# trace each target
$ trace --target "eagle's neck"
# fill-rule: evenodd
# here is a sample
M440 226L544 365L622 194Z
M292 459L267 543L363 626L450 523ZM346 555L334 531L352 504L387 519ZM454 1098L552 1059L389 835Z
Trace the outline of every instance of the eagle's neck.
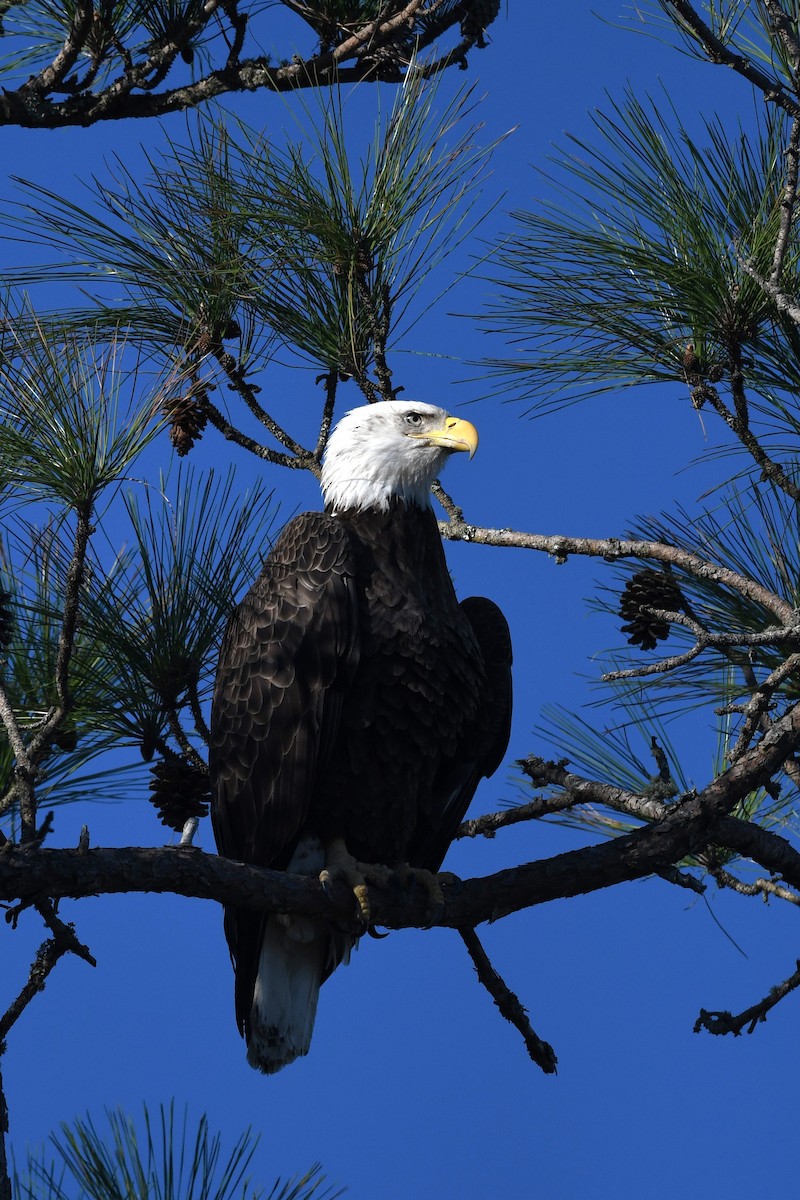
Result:
M430 508L430 487L447 462L448 451L444 449L439 452L417 452L412 442L399 453L396 442L382 442L376 437L368 447L359 441L343 443L341 438L335 440L335 430L322 467L321 484L326 510L335 513L375 510L386 513L395 501L422 509Z

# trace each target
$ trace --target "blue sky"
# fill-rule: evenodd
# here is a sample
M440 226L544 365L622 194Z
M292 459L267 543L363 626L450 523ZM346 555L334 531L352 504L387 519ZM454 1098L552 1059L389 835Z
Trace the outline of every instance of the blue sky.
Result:
M795 1001L789 1000L751 1037L716 1039L691 1032L700 1007L743 1009L793 970L792 911L710 892L708 902L657 879L522 913L482 931L490 955L559 1057L559 1075L543 1077L478 984L457 935L445 930L401 932L367 944L325 985L310 1057L269 1080L249 1070L233 1020L232 979L218 909L201 901L139 896L103 898L62 907L98 960L96 972L78 960L63 961L13 1033L3 1065L14 1147L37 1144L64 1118L176 1098L232 1140L248 1125L261 1133L256 1174L266 1184L321 1162L329 1180L346 1186L353 1200L449 1197L648 1200L722 1192L732 1199L796 1188L794 1107L789 1099L799 1064ZM433 310L414 334L414 347L447 357L401 356L395 364L409 394L466 412L482 434L475 461L452 463L445 483L475 523L550 533L621 536L634 516L694 502L710 476L682 469L710 443L681 389L633 390L531 422L520 406L486 398L460 359L501 350L468 321L447 313L477 309L487 285L474 282ZM468 79L480 79L487 138L520 126L498 150L487 194L506 192L485 226L486 237L509 226L505 211L531 205L543 188L535 173L563 132L586 133L589 112L630 84L639 92L665 88L686 120L702 111L752 111L747 91L728 72L695 63L663 43L620 30L620 0L559 5L515 5L492 28L490 49L473 55ZM512 762L530 752L548 753L533 731L545 702L580 708L592 699L593 655L615 641L610 623L587 613L584 599L602 578L602 565L572 560L562 567L531 553L459 545L447 548L458 592L490 594L508 614L515 643L516 717L506 764L477 794L474 816L518 795ZM157 151L163 129L179 138L186 120L179 116L161 126L131 122L60 133L3 132L4 158L15 173L68 193L114 153L136 163L142 142ZM542 825L506 831L493 841L455 846L445 865L465 877L585 844L585 836ZM60 810L53 844L73 845L85 820L96 844L162 844L163 832L140 797L127 803ZM681 732L682 762L698 784L707 780L715 745L710 719L701 714ZM282 101L258 94L235 103L245 120L277 137L288 119ZM282 515L317 504L313 481L286 480L276 469L270 481L282 492ZM4 948L16 986L40 937L31 920ZM243 489L259 468L240 456L236 462ZM218 460L230 450L208 437L203 453ZM210 828L203 829L201 845L212 848ZM451 71L450 88L467 78Z

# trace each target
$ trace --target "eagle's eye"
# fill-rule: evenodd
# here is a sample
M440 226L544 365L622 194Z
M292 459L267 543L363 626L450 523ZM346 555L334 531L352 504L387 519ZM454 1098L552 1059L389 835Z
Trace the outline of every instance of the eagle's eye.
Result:
M415 428L420 426L422 424L423 418L419 412L411 412L405 415L405 422L410 426Z

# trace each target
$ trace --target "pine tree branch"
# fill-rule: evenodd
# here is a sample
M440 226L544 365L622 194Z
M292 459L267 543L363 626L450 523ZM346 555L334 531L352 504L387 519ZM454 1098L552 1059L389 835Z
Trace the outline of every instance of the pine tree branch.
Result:
M272 464L295 469L300 468L312 470L315 474L319 474L319 465L313 466L309 463L302 462L292 455L277 451L260 443L234 426L211 401L207 394L200 394L197 398L198 405L210 424L226 439L259 458Z
M688 651L666 657L656 662L644 664L636 667L621 669L603 673L601 677L603 682L609 682L650 676L658 674L667 674L684 666L696 659L711 643L704 634ZM662 610L651 610L648 606L643 606L641 611L649 616L662 616Z
M15 758L15 779L0 806L0 811L6 811L15 800L19 805L22 842L30 842L36 839L36 804L34 783L39 762L48 754L53 739L71 710L70 668L75 644L81 592L84 576L89 539L93 531L91 523L92 505L88 500L76 505L76 527L72 555L67 569L62 612L53 681L58 702L50 711L42 724L26 743L14 718L5 690L0 686L0 717L6 729Z
M778 310L786 314L794 324L800 326L800 303L777 285L756 271L753 264L737 253L737 257L742 268L774 302Z
M170 707L167 711L167 719L170 731L185 758L198 770L204 775L208 775L208 764L192 744L181 724L177 710Z
M19 95L25 103L34 102L61 84L81 53L92 25L94 10L91 0L76 0L71 27L63 46L51 64L23 84L19 89Z
M455 835L455 839L482 837L493 839L499 830L524 822L541 819L551 814L564 811L582 802L580 798L563 791L560 795L548 797L538 797L523 804L516 804L505 809L462 822Z
M511 991L493 966L473 928L460 928L459 932L475 968L480 982L490 994L502 1016L512 1024L521 1034L530 1057L545 1073L556 1074L557 1058L551 1046L536 1035L531 1025L525 1010L516 994Z
M729 348L731 362L730 383L734 404L734 411L730 410L723 401L715 387L703 383L693 390L692 397L699 406L699 398L721 417L760 469L762 478L773 483L794 500L800 499L800 487L791 479L782 466L770 457L750 427L742 364L741 347L737 345ZM768 292L771 286L766 280L759 280L746 264L741 265Z
M725 888L749 897L759 896L766 900L773 895L789 903L800 905L800 895L772 879L757 878L753 883L748 883L735 876L720 866L708 865L707 870L720 888Z
M188 702L194 725L195 731L207 747L210 743L210 731L203 712L198 693L197 680L191 682L188 692ZM207 764L204 762L204 766L207 768Z
M380 76L380 62L370 54L383 46L390 46L404 27L411 29L418 13L425 8L425 0L411 0L392 15L368 22L332 48L325 48L305 59L296 56L289 62L274 66L266 56L241 60L246 22L232 3L218 4L218 0L208 0L195 16L184 20L178 33L152 43L146 58L136 63L122 44L114 43L125 69L106 87L92 94L86 90L93 80L92 69L80 83L63 79L86 40L83 22L93 8L80 3L71 34L52 63L35 78L14 91L9 88L0 91L0 125L12 124L27 128L59 128L91 125L99 121L155 117L186 110L234 92L253 91L285 92L328 85L335 79L344 84L377 80ZM219 12L225 12L235 32L224 65L189 83L161 92L156 91L182 53L187 51ZM464 45L430 66L425 73L437 72L454 63L464 65ZM444 14L437 37L461 20L457 7ZM71 83L66 99L52 100L51 91ZM434 39L423 35L417 39L418 50ZM476 43L474 38L467 39L468 47Z
M697 577L731 588L769 611L794 634L800 629L797 612L790 604L755 581L677 547L651 541L610 538L606 539L537 534L504 529L486 528L470 524L461 517L454 516L448 521L439 521L440 532L445 539L503 548L512 547L537 551L551 555L559 565L565 563L570 555L600 557L607 561L616 561L623 558L634 558L667 563Z
M15 768L12 780L4 795L0 799L0 816L10 810L14 804L19 804L21 823L26 832L35 828L36 816L34 785L35 772L25 741L3 681L0 679L0 718L15 761Z
M319 465L327 443L333 421L338 380L338 373L332 370L318 377L316 382L324 384L325 398L316 447L314 451L314 457Z
M661 799L629 792L616 786L584 778L566 770L565 762L553 762L531 755L519 764L534 786L558 787L572 798L572 803L601 805L642 821L655 822L664 819L669 810ZM673 784L669 792L674 795L675 789Z
M464 524L464 517L463 510L459 507L448 493L444 489L439 480L436 480L432 486L431 491L444 510L448 518L448 521L454 528ZM442 523L440 521L440 531L442 527Z
M800 631L797 626L771 626L758 632L714 633L705 628L688 614L642 605L641 614L667 623L680 625L690 629L695 634L696 642L688 651L635 667L606 672L601 676L602 682L608 682L668 673L690 663L708 648L717 649L735 665L740 663L728 652L738 648L797 643ZM781 675L773 682L764 681L768 691L772 692L783 677L797 669L796 655L791 655L789 661L792 665L787 668L777 668ZM762 690L757 684L756 691Z
M729 67L763 93L765 100L777 105L793 117L800 117L800 104L777 80L760 69L747 57L732 50L719 38L701 17L695 7L686 0L661 0L665 9L673 18L679 28L683 25L701 47L707 58L712 63Z
M694 1026L694 1032L700 1032L703 1028L714 1035L725 1035L731 1033L735 1036L740 1036L746 1026L749 1034L753 1033L758 1023L766 1021L767 1014L785 997L800 986L800 960L798 960L796 971L788 978L771 989L767 997L735 1016L727 1011L712 1012L702 1009Z
M67 951L66 947L60 944L53 938L48 938L39 948L31 965L28 979L19 993L0 1018L0 1041L6 1037L33 998L44 989L48 977L60 959Z
M800 164L800 117L795 117L792 123L790 135L785 154L787 162L786 180L781 201L781 215L779 232L774 250L770 281L774 286L779 286L792 231L797 200L798 180L798 168Z
M3 1085L2 1072L0 1072L0 1200L12 1200L12 1191L11 1182L8 1170L8 1162L6 1148L6 1140L9 1132L8 1111ZM2 1061L3 1046L0 1042L0 1061Z
M768 14L772 31L782 43L785 51L792 64L792 68L795 75L800 64L800 43L797 38L796 27L781 7L777 0L763 0L765 8Z
M473 926L543 902L590 892L657 872L703 850L710 840L734 848L782 876L791 886L800 888L800 856L783 839L729 818L727 814L752 791L768 782L800 742L800 706L795 706L775 723L759 743L699 792L670 807L661 820L606 842L470 880L440 879L445 902L435 925L449 927ZM55 898L131 892L173 892L261 910L341 920L352 918L352 892L344 885L335 885L329 896L317 881L236 863L195 850L134 848L79 850L32 850L6 845L0 855L0 899L35 901L46 895ZM403 898L372 888L371 895L374 922L390 928L425 927L430 924L429 902L422 891Z
M765 728L766 710L777 688L789 677L800 668L800 654L793 653L763 680L754 687L750 699L744 709L744 720L735 744L729 755L731 761L735 761L749 746L756 731Z
M257 399L256 390L247 380L242 369L233 356L218 343L212 347L211 352L226 377L230 388L242 398L252 414L300 465L307 464L314 456L298 443L270 416Z
M37 909L53 935L40 946L30 967L28 979L18 994L0 1018L0 1045L35 996L44 989L48 977L60 959L67 953L74 953L92 966L96 966L96 961L85 946L77 938L73 928L59 919L51 902L46 901L35 904Z

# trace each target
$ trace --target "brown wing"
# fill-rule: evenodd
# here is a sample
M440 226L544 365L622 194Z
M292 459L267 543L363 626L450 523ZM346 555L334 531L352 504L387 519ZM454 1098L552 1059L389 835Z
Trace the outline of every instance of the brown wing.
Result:
M350 543L339 521L329 514L307 513L289 523L278 539L256 584L233 614L222 644L212 705L210 763L213 794L212 822L219 852L229 858L266 867L285 869L308 812L316 782L325 770L338 730L342 701L358 663L358 613L353 584L354 568ZM225 915L225 928L237 975L237 1014L241 1026L250 1004L263 931L263 919L248 911L228 909Z
M481 739L481 753L478 765L482 777L490 777L499 766L506 752L510 735L513 701L512 672L512 644L508 624L500 608L491 600L478 596L465 598L459 605L471 624L480 648L486 672L488 687L484 711L485 723Z
M509 741L512 711L512 648L509 628L503 613L495 603L483 597L470 597L461 602L460 609L467 618L483 663L486 684L478 710L478 720L470 726L456 759L444 765L437 784L438 806L433 818L419 829L414 852L410 857L413 864L437 871L473 797L481 778L491 776L501 763Z

